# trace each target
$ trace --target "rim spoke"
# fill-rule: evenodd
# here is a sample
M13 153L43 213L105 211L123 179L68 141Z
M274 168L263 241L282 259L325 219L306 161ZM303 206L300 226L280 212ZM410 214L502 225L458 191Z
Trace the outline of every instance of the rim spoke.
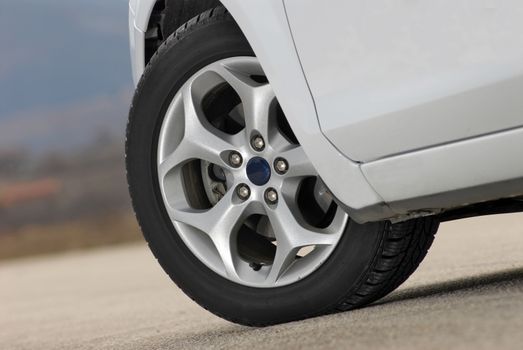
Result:
M292 247L284 243L282 244L278 244L275 257L270 271L265 281L266 284L272 284L276 283L281 276L292 264L295 260L299 248Z
M336 232L332 232L326 229L318 229L303 223L298 222L293 212L285 200L281 200L278 204L276 210L269 210L268 215L272 225L275 230L277 236L277 240L284 239L291 247L300 248L312 245L334 245L337 241Z
M260 84L251 79L249 75L234 69L234 68L224 64L217 64L213 66L213 70L225 80L236 92L239 96L242 101L243 102L251 100L254 95L255 90Z
M196 105L191 93L190 86L183 91L183 97L185 120L185 134L182 142L188 143L194 158L197 158L221 165L228 165L221 157L222 153L229 150L235 149L235 145L233 145L233 138L229 135L213 127L206 119L202 117L203 112Z
M335 245L339 237L338 232L329 232L326 230L321 230L310 227L306 227L298 222L285 200L281 200L275 210L268 210L269 219L274 229L277 241L277 249L275 258L266 282L269 283L275 283L281 276L292 264L295 260L295 257L300 248L311 246L324 246Z
M166 156L159 164L159 176L163 179L171 169L191 159L201 159L223 166L229 166L229 164L222 159L222 153L235 149L233 142L234 138L212 127L208 121L201 117L202 114L198 110L191 95L191 90L189 85L182 92L185 122L184 135L182 139L174 151Z
M317 176L317 172L307 156L301 146L297 146L285 151L280 153L279 157L280 156L285 159L286 159L289 164L289 169L285 176L290 177L300 177Z
M245 121L248 136L256 134L260 134L265 140L269 140L269 119L271 106L271 102L275 97L274 93L270 85L268 84L255 88L254 93L251 99L243 103L244 107Z
M237 92L242 102L244 113L246 133L249 138L255 134L260 134L266 140L268 140L269 132L269 115L272 102L275 98L274 92L268 83L264 84L258 83L252 80L249 76L224 65L218 65L216 68L217 73Z
M226 194L215 206L207 210L181 209L170 209L169 213L172 220L178 221L201 230L209 236L213 242L221 258L229 277L238 279L238 275L235 266L233 255L233 250L235 250L235 246L232 238L244 221L248 205L245 201L237 204L233 202L233 191L229 190Z
M237 249L236 245L231 239L231 234L221 231L218 235L213 235L212 239L215 246L217 250L224 265L226 272L229 277L233 279L240 280L236 268L234 256Z
M158 176L162 179L166 176L168 172L177 166L192 158L193 158L193 151L183 139L182 141L175 150L175 151L168 155L160 164L158 170Z

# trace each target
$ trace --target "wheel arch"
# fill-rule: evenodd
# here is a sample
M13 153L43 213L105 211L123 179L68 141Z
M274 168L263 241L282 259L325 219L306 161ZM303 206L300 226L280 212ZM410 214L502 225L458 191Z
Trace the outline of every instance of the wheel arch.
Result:
M145 29L144 40L144 61L146 65L162 43L183 24L199 14L222 3L218 0L149 0L148 8L147 14L147 24L143 28ZM144 21L144 18L137 17L137 21Z

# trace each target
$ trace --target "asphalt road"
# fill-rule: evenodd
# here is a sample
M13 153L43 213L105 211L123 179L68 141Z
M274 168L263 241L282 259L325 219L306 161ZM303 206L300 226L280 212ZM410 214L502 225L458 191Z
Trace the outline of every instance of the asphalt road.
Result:
M378 303L365 309L260 329L238 326L219 319L199 307L180 292L170 281L156 263L144 244L13 261L0 264L0 349L280 349L320 348L325 349L523 349L523 215L518 214L465 220L442 225L432 249L419 270L397 291Z

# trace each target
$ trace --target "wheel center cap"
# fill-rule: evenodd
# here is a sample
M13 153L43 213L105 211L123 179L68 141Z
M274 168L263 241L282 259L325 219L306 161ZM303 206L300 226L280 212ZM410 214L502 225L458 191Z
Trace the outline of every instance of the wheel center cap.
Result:
M252 183L259 186L265 185L269 180L271 176L271 169L269 163L264 159L260 157L255 157L250 159L247 165L246 170L247 176Z

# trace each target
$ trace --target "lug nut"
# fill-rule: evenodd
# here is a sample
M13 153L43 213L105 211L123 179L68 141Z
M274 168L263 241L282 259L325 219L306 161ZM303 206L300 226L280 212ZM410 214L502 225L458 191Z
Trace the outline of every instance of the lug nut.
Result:
M276 190L272 188L270 188L265 191L265 199L268 204L276 204L278 201L278 194Z
M229 162L231 166L236 168L241 166L243 161L242 156L237 152L231 152L229 156Z
M281 175L285 174L288 170L289 167L287 162L285 159L281 158L277 158L274 163L274 167L277 173Z
M250 189L247 185L243 184L239 184L236 190L236 192L237 194L240 199L245 200L249 198L250 194Z
M265 144L263 138L259 135L255 136L254 136L251 141L251 146L257 151L261 151L265 148Z

